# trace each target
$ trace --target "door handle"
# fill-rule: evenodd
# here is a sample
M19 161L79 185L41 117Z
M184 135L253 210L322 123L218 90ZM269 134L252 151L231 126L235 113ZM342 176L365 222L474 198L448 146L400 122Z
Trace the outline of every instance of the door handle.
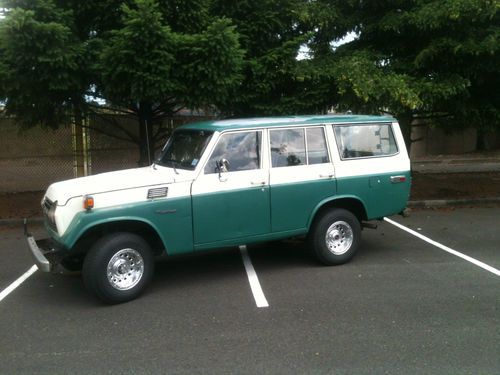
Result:
M319 177L322 178L332 178L333 176L333 174L320 174Z
M261 181L255 182L257 181L251 181L250 184L254 186L262 186L266 184L266 181Z

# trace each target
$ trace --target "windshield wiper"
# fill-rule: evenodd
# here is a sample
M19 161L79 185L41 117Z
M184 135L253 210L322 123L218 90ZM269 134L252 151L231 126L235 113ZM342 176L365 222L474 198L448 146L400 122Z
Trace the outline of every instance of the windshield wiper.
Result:
M162 165L164 165L168 163L171 163L173 169L176 174L180 174L179 173L175 167L181 164L177 161L173 159L167 159L165 160L161 160L161 163L159 160L159 164Z

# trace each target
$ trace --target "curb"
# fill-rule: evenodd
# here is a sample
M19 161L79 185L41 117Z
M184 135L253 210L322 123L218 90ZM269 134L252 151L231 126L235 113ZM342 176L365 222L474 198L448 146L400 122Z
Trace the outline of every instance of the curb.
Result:
M11 227L20 226L22 227L24 223L24 218L17 218L13 219L0 219L0 227ZM30 224L43 224L43 217L35 217L31 218L27 218L27 223Z
M414 201L410 200L408 203L408 207L438 207L457 206L476 205L491 204L495 204L500 203L500 197L492 197L488 198L478 198L464 199L442 200L424 200Z

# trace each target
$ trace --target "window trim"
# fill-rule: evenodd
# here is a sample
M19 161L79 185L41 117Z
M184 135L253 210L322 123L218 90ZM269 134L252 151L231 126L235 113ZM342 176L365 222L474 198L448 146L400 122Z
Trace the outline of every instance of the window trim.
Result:
M393 123L385 122L380 123L363 123L341 124L331 124L336 146L337 146L337 151L339 155L341 161L347 161L369 159L391 157L398 155L400 152L400 148L397 139L393 130ZM367 156L351 157L345 158L339 147L339 141L336 134L335 129L337 127L363 126L372 126L374 125L385 125L389 126L390 131L394 140L396 148L396 152L388 154Z
M328 137L325 124L320 126L313 126L305 127L305 136L306 148L307 164L305 165L314 165L331 164L332 162L332 158L331 156L329 144ZM308 135L308 129L318 129L316 128L322 129L323 133L323 139L325 143L328 160L327 162L321 163L309 164L308 143L308 138L307 133Z
M263 145L264 139L264 128L257 128L255 129L244 129L232 130L220 132L217 138L214 142L214 144L210 151L208 156L201 169L201 174L206 175L211 175L215 173L206 173L205 169L218 145L219 141L221 140L223 136L230 134L245 133L249 133L253 132L255 133L260 132L260 154L259 167L254 169L235 171L229 171L225 173L248 172L258 170L263 170L264 156L262 152L264 144Z
M282 168L297 167L305 167L313 165L319 165L332 164L332 156L331 152L327 133L326 128L326 124L316 125L312 125L302 124L300 125L287 126L271 127L267 128L268 134L268 144L269 166L270 169ZM287 130L289 129L302 129L304 133L304 141L305 147L306 163L304 164L288 166L273 166L272 163L271 135L271 131L278 131ZM307 129L318 129L316 128L322 129L323 133L323 138L325 142L326 150L328 157L329 161L324 163L309 164L309 160L307 138Z

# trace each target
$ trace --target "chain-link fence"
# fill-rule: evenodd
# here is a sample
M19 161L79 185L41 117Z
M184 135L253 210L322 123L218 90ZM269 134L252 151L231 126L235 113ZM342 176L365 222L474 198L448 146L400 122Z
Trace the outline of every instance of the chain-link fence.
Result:
M119 127L132 134L137 134L137 119L131 116L105 115L107 116L93 114L86 119L86 124L91 127L77 130L74 126L61 126L58 130L44 129L37 127L20 132L17 124L11 118L0 118L0 193L13 192L36 191L44 190L53 182L75 177L79 174L94 174L109 171L136 167L139 159L139 152L136 145L123 139L109 136L108 134L114 134L125 138ZM196 116L181 116L164 120L167 128L172 129L184 123L204 119Z
M51 182L73 177L73 155L72 132L71 127L62 127L57 130L47 130L39 128L34 128L20 132L17 124L11 119L1 118L0 123L0 192L13 192L42 190Z

